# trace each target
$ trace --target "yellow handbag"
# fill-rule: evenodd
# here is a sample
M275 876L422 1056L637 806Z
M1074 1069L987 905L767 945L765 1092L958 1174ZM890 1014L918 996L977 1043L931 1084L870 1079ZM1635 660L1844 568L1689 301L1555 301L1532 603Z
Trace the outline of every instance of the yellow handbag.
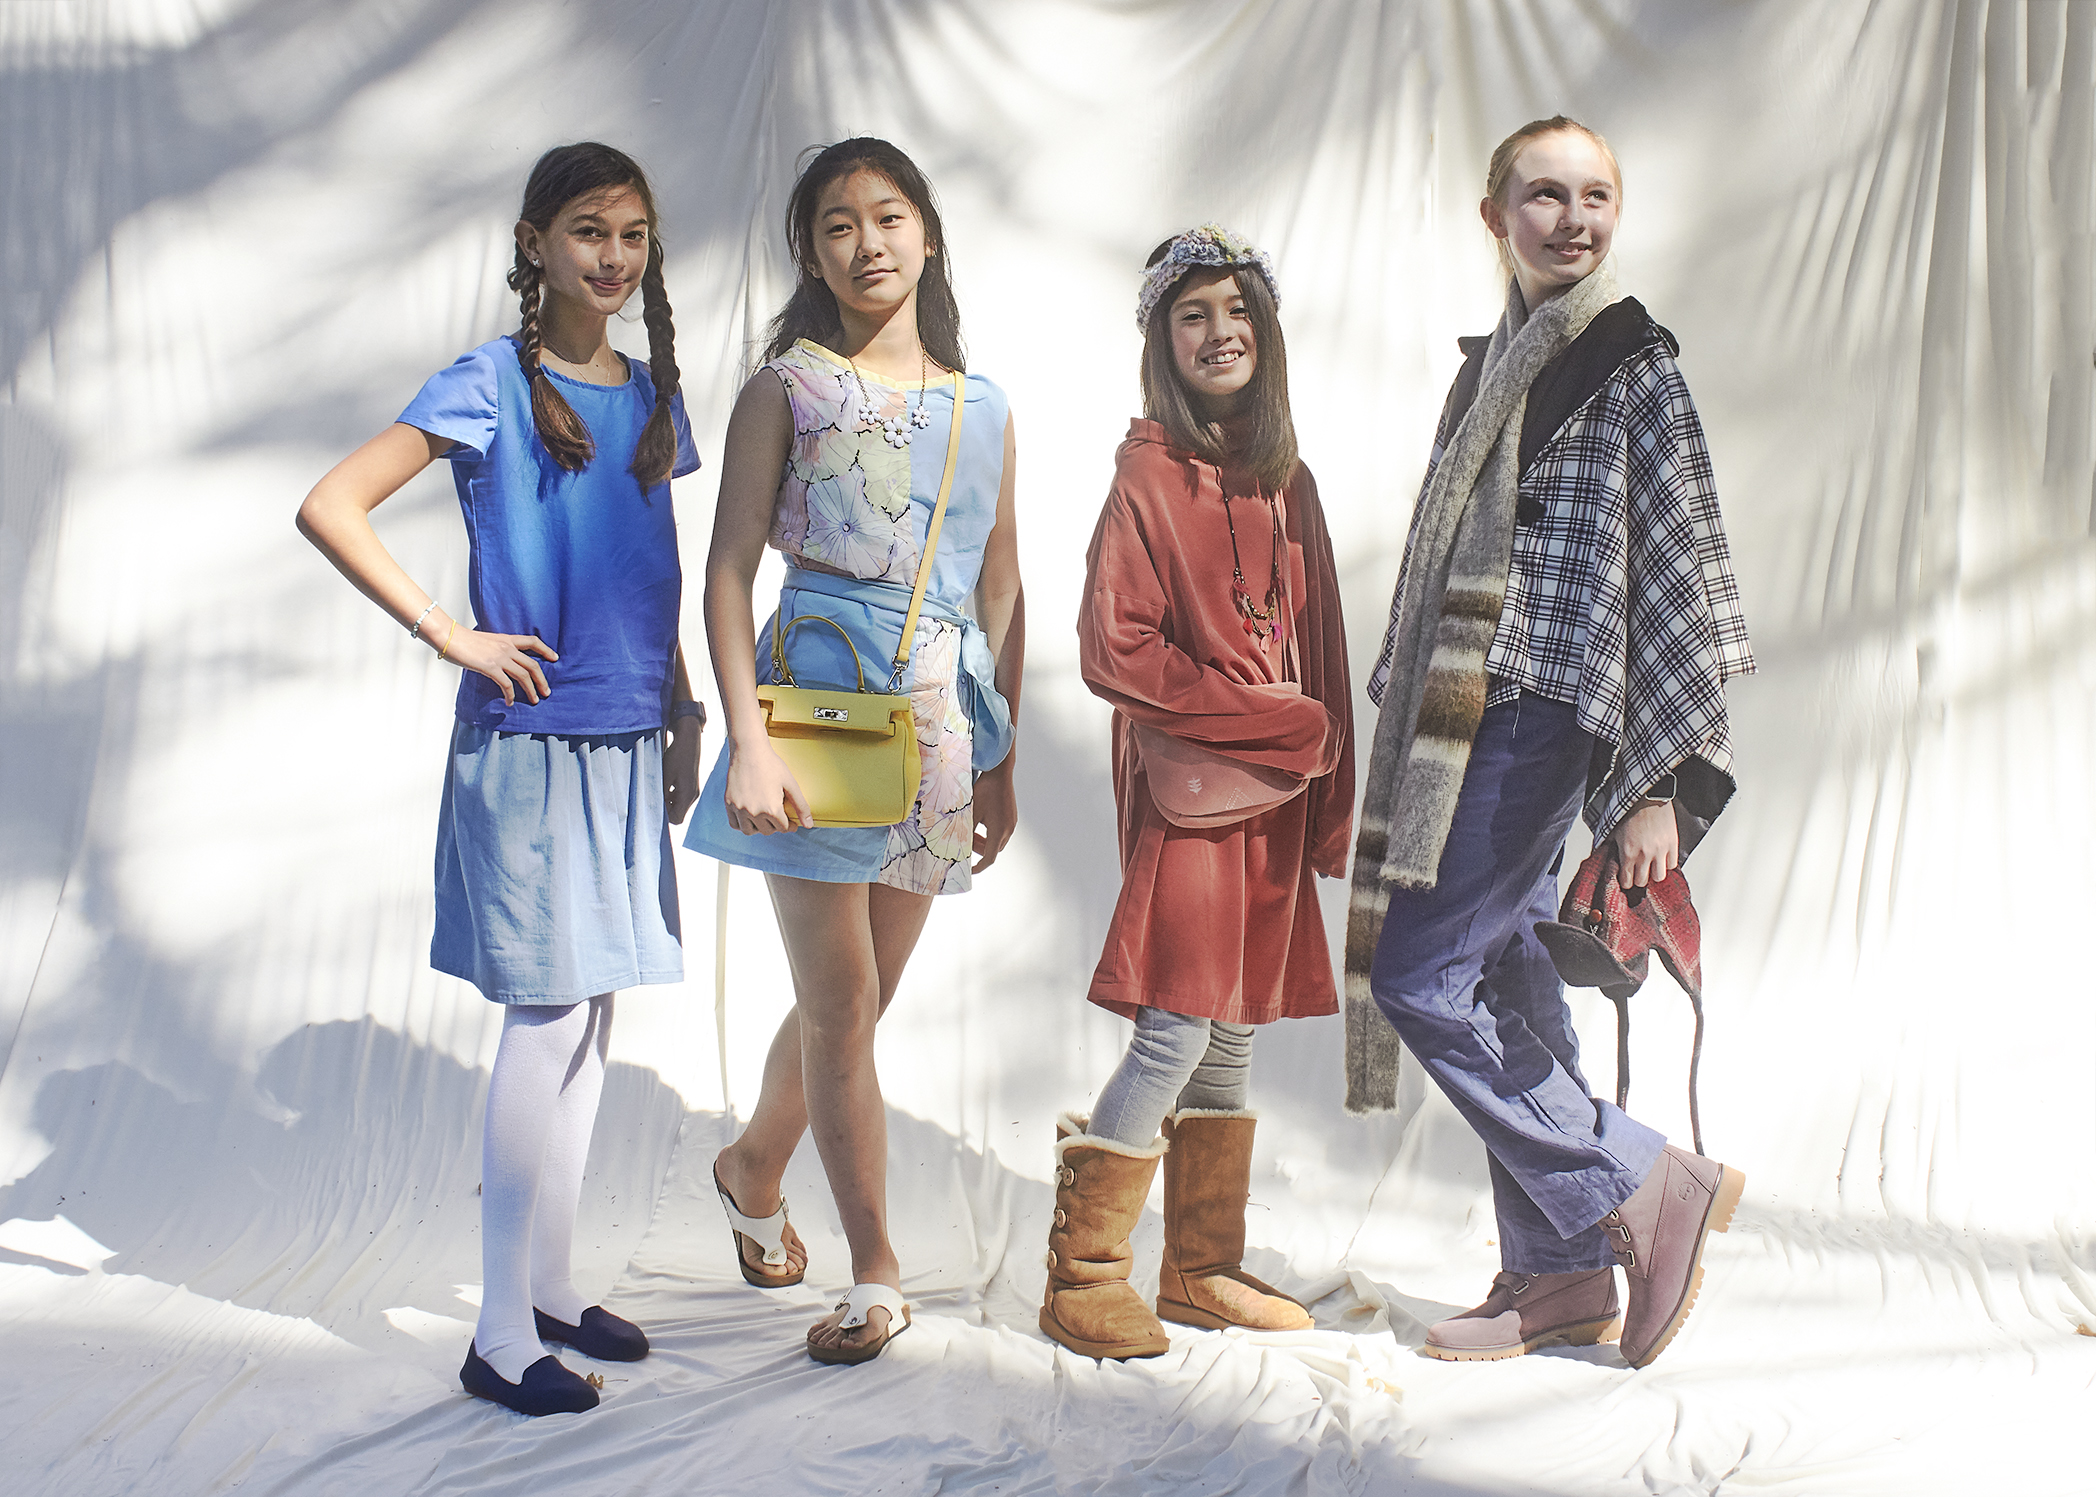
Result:
M822 614L798 616L783 627L775 612L772 645L773 680L755 687L770 744L799 783L817 827L889 826L905 820L914 805L921 776L921 756L910 697L900 690L957 466L964 393L961 374L954 373L953 412L943 477L927 533L913 593L885 694L867 692L863 664L845 629ZM794 629L814 621L835 629L851 651L857 677L855 691L798 687L788 664L784 645Z

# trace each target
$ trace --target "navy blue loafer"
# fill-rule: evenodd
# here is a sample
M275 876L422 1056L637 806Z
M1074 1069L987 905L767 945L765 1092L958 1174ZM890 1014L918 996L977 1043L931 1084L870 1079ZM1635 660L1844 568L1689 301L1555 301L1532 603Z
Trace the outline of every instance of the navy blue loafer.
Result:
M588 1411L599 1404L599 1394L588 1382L565 1367L550 1353L531 1364L517 1384L503 1379L470 1345L460 1373L461 1386L470 1394L530 1416Z
M590 1358L607 1361L631 1362L646 1358L650 1349L647 1337L637 1325L611 1314L600 1306L592 1306L582 1312L579 1325L567 1325L534 1308L535 1329L542 1341L566 1345Z

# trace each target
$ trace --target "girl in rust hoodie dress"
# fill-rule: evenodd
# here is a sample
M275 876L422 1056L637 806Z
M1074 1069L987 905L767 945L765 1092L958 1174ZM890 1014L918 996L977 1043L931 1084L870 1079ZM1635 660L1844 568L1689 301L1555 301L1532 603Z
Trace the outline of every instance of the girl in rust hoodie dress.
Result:
M1145 419L1133 421L1089 552L1087 590L1078 621L1083 677L1113 707L1113 755L1123 886L1088 997L1136 1023L1132 1044L1087 1118L1064 1114L1056 1147L1058 1192L1041 1328L1059 1343L1092 1357L1151 1357L1169 1348L1160 1317L1202 1328L1300 1329L1312 1323L1305 1309L1241 1267L1254 1126L1246 1092L1253 1027L1277 1019L1337 1012L1332 960L1313 880L1345 873L1354 789L1350 688L1335 566L1314 480L1297 458L1273 271L1266 255L1211 223L1166 242L1152 254L1139 303ZM1156 1314L1131 1287L1129 1238L1163 1157L1166 1242Z

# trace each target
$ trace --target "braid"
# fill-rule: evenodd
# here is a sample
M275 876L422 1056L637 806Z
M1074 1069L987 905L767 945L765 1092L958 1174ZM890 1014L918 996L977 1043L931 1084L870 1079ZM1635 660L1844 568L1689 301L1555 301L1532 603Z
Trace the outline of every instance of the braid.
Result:
M651 233L642 285L644 321L649 338L649 367L654 390L654 407L636 445L632 471L646 490L669 480L676 463L678 442L672 415L672 403L680 388L680 373L675 357L671 307L666 294L661 241Z
M588 430L541 367L542 336L540 327L543 275L519 247L507 281L520 294L519 362L530 390L534 425L549 454L562 469L578 472L587 466L594 456L594 446Z

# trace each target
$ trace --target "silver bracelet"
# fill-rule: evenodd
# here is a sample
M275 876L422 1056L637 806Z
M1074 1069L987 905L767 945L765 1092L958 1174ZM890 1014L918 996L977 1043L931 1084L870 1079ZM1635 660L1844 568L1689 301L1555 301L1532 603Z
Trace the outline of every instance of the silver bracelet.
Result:
M437 602L432 601L417 618L410 629L411 639L419 641L419 631L429 614L438 607Z

